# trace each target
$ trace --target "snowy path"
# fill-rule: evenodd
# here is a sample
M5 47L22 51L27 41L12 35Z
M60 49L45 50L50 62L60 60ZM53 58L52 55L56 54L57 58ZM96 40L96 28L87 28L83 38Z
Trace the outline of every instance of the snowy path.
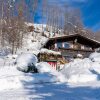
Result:
M100 100L100 88L85 87L69 87L68 85L55 83L49 83L44 84L32 84L34 85L29 87L31 88L25 89L11 90L5 91L5 90L1 92L0 93L0 100Z

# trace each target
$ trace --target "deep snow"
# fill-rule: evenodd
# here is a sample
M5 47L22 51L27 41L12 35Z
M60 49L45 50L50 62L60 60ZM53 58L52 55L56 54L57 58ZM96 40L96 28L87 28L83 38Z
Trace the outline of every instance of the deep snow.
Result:
M15 65L14 64L18 55L22 53L32 53L36 55L40 52L52 53L57 54L55 53L59 54L59 52L56 52L45 49L41 49L41 48L49 38L46 38L49 36L48 32L45 32L46 37L45 37L40 34L42 31L42 25L37 25L36 23L35 27L35 31L28 34L24 39L23 48L21 48L18 50L16 55L11 55L10 52L10 48L8 51L8 48L0 50L0 100L99 100L100 98L100 53L96 53L91 54L89 58L81 59L75 59L74 61L64 65L64 69L60 72L58 72L52 69L50 65L48 63L44 62L37 63L37 60L36 62L36 66L39 71L40 72L36 74L30 73L24 73L20 71L17 70L17 66ZM20 64L24 62L27 57L26 55L24 60L23 61L23 57L19 60L20 62ZM29 58L26 62L30 62ZM24 63L25 65L29 63ZM37 34L36 31L39 31ZM34 40L34 42L31 41ZM34 34L34 39L33 37Z
M13 54L12 57L10 55L8 59L8 56L7 59L6 58L2 59L1 58L0 67L0 91L4 90L8 90L15 89L24 88L24 84L23 84L24 82L27 83L31 81L31 83L35 84L39 83L52 82L50 83L55 82L63 82L65 81L62 74L52 69L50 65L49 64L45 62L37 63L37 59L34 55L30 54L25 54L27 53L20 55L19 55L17 59L17 63L15 66L14 64L16 60L15 59L13 60ZM25 73L18 70L17 71L17 67L19 67L23 69L24 68L26 69L27 66L31 64L34 63L39 72L40 73L33 74L35 73ZM27 88L29 84L26 84ZM5 62L6 59L6 62L8 62L10 63L6 63ZM10 62L8 61L10 60L13 62Z
M80 59L73 59L75 60L71 62L67 64L66 63L62 71L61 72L66 78L68 82L75 83L81 83L79 82L83 83L95 81L100 81L100 53L95 53L97 52L93 53L88 57L90 58Z
M8 63L5 64L5 66L1 66L0 69L0 100L99 100L100 98L100 81L96 79L91 81L84 80L84 82L80 82L78 80L75 84L75 82L68 82L67 78L64 79L64 76L59 72L54 71L56 70L51 69L51 66L47 64L49 63L41 62L36 64L38 69L40 69L39 72L41 72L36 74L28 73L24 73L20 71L19 72L14 64L13 66L13 62L16 60L13 60L13 56L9 55L11 56L6 57L8 58L4 58L1 60L0 65L4 62L5 62L5 59L6 59L6 62L10 60L8 59L12 60L12 61ZM90 64L93 63L99 63L97 62L93 62L88 58L82 60L80 59L78 59L70 63L72 64L69 64L74 66L70 66L73 68L72 73L70 72L69 76L73 75L78 74L78 73L81 74L79 79L82 78L81 75L94 75L94 73L90 73ZM84 70L82 70L82 68L77 69L77 66L79 63L81 68L82 66ZM65 67L68 68L68 64L66 64ZM91 78L89 77L88 77L88 80ZM83 67L83 62L84 62L84 66ZM96 68L94 65L94 69ZM66 74L67 72L65 68ZM73 65L77 64L76 65L76 66ZM63 80L63 81L61 80L62 78ZM9 64L9 63L10 63L10 67ZM68 71L69 72L71 69ZM63 74L65 75L64 72ZM74 70L74 74L73 73Z

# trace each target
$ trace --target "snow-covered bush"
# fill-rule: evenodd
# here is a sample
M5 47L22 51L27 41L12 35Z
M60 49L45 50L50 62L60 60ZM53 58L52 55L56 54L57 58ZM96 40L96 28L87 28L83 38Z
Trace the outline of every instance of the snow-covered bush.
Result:
M33 54L29 53L22 53L24 54L20 54L16 60L17 68L18 70L26 72L33 71L37 71L35 66L38 61L37 57Z

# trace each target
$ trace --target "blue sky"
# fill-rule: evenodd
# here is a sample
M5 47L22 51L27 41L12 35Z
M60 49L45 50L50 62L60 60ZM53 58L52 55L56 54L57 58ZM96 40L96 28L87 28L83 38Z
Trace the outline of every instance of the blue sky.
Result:
M62 6L66 4L76 8L79 8L81 10L82 14L82 18L84 25L85 28L89 28L95 32L99 30L100 30L100 10L99 12L100 8L100 0L49 0L51 4L58 4L62 5ZM36 16L35 20L38 24L41 20L41 17L39 13L37 13ZM39 0L40 2L42 1L40 0Z

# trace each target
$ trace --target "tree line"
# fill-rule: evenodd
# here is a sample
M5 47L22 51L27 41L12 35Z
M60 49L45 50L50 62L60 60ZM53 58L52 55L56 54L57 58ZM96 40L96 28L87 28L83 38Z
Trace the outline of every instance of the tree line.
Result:
M42 0L40 5L39 0L4 0L0 0L0 46L2 47L6 47L4 46L9 45L12 51L12 53L15 53L23 44L23 40L26 34L28 34L27 26L26 23L30 22L34 23L35 13L36 15L37 9L41 8L41 22L42 24L46 24L46 31L50 31L48 32L54 33L54 35L59 34L66 34L66 35L78 33L80 34L84 34L90 36L94 36L90 34L94 32L92 32L88 30L85 30L85 32L81 31L85 28L84 27L81 17L81 12L79 9L73 8L67 5L66 4L62 6L57 4L51 4L50 5L49 0Z
M28 5L25 0L0 0L0 43L1 47L6 47L4 46L9 45L12 51L12 53L15 53L16 52L18 48L22 47L23 39L25 35L26 33L27 35L27 25L25 23L30 21L29 18L30 20L32 16L31 15L29 7L29 3ZM32 13L34 17L35 9L37 8L38 0L34 0L34 3L33 1L32 3L33 0L30 0L30 2L32 9L31 8L32 12Z

